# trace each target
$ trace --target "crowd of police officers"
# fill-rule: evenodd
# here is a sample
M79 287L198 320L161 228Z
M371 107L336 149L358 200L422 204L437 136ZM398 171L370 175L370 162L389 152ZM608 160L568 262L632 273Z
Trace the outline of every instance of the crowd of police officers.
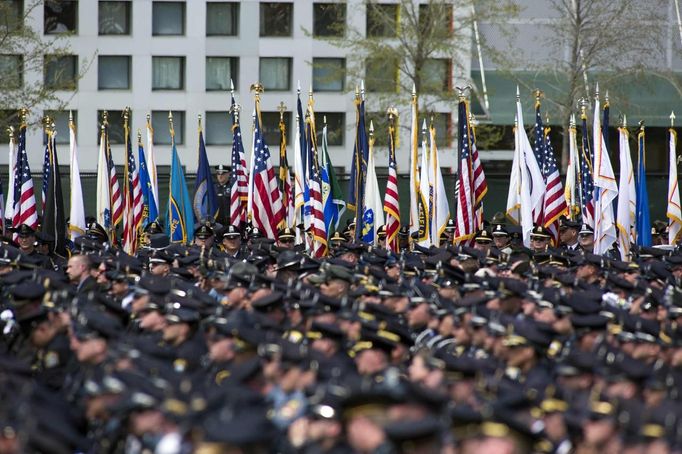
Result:
M591 254L592 230L576 221L561 219L559 247L551 247L550 234L540 226L533 230L531 248L523 247L520 231L498 215L476 235L473 246L451 246L452 225L444 232L443 247L422 248L401 229L399 253L356 243L352 221L331 237L329 258L313 260L303 252L304 232L281 229L277 243L265 238L256 229L204 221L197 225L193 245L170 244L159 222L146 227L144 247L133 257L113 246L105 230L94 221L74 243L68 260L49 254L52 238L24 224L0 244L0 454L33 453L307 453L421 453L474 454L502 453L657 454L682 452L682 251L662 246L633 248L631 260ZM654 227L655 243L664 235L665 225Z

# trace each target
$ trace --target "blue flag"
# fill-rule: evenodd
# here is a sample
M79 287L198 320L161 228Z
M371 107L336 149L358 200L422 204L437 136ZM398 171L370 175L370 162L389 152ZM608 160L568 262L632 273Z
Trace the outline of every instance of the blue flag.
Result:
M194 214L198 220L203 220L207 218L214 219L218 212L218 208L217 197L212 179L203 137L203 133L199 131L199 157L193 203Z
M143 205L144 203L142 226L145 227L150 223L156 221L158 218L158 209L153 195L151 182L146 162L145 154L141 142L138 146L139 168L139 176L143 199Z
M636 202L636 244L640 246L652 246L652 241L648 194L646 183L645 152L645 137L644 128L642 127L638 135L638 166L636 184L637 197Z
M360 238L363 227L364 203L364 195L366 180L367 166L369 154L369 144L365 126L365 100L356 100L357 108L357 122L356 137L351 168L350 185L350 194L347 206L351 209L355 209L356 217L356 241Z
M174 139L173 138L172 151L172 156L169 200L168 204L166 233L169 235L171 243L187 243L193 241L194 227L194 219L191 200L187 187L184 174L177 151Z
M336 177L335 172L329 157L328 148L327 125L325 124L323 129L322 140L322 150L320 156L320 174L322 187L324 215L327 235L331 236L333 231L337 230L339 221L345 210L346 204L342 194Z

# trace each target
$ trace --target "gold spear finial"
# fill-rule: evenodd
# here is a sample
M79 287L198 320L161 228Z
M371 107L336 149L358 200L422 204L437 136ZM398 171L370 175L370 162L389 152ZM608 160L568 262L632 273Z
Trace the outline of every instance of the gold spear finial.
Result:
M174 137L174 131L173 116L172 111L169 110L168 118L169 124L169 130L171 137Z
M201 130L202 128L202 115L200 114L198 114L198 129Z
M257 99L259 99L260 95L260 94L264 92L264 88L262 84L260 82L256 82L250 85L250 91L254 92Z
M277 108L280 114L280 121L283 121L284 119L284 113L286 112L287 108L287 107L283 101L281 101L278 106L278 108Z
M106 110L104 110L102 114L102 121L105 126L109 125L108 124L108 111Z

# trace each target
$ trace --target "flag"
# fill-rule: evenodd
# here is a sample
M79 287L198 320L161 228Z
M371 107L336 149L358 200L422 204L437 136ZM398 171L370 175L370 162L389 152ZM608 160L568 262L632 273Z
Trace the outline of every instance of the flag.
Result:
M335 174L334 168L329 157L328 148L327 125L325 124L323 129L322 140L322 151L320 155L320 171L322 187L324 214L327 236L329 237L332 232L338 229L339 222L346 208L346 201L344 200L340 185Z
M398 186L397 167L395 151L395 126L392 114L389 120L388 176L384 200L383 209L386 216L386 248L394 252L399 252L398 235L400 228L399 193Z
M429 172L429 182L432 187L431 191L433 199L431 218L431 243L437 247L440 245L440 236L444 231L450 218L450 211L441 169L439 159L436 141L436 131L433 125L430 128L430 149Z
M638 167L636 185L637 189L636 208L636 244L640 246L651 246L652 242L651 227L650 218L648 193L646 183L645 148L645 137L644 126L642 125L638 134Z
M159 199L157 166L156 168L153 135L153 128L152 128L150 115L147 115L147 122L146 126L147 134L147 153L146 158L147 170L149 177L150 188L151 190L157 211L160 206Z
M430 155L427 142L426 130L427 132L426 120L424 119L422 127L422 152L420 166L419 182L420 186L419 191L424 209L423 224L420 218L420 227L418 241L418 245L426 247L431 245L432 236L431 235L431 225L433 209L433 200L432 185L430 182Z
M594 229L594 202L593 198L594 192L594 188L592 172L591 156L587 124L587 117L584 111L581 115L582 125L582 143L580 157L580 180L581 186L580 190L581 194L581 210L583 222Z
M254 136L254 148L251 177L253 182L252 190L252 219L254 226L259 228L270 239L277 239L277 229L282 219L282 203L275 172L271 162L271 155L264 139L261 124L259 102L257 97Z
M8 225L12 227L12 222L15 203L14 194L15 178L17 163L17 141L14 132L14 128L10 126L9 135L9 150L8 167L9 173L8 192L3 219L8 220Z
M424 205L421 197L420 190L418 166L418 153L419 149L418 136L419 132L418 115L418 103L415 88L413 87L411 106L410 153L409 165L410 165L409 177L410 181L410 210L409 229L411 234L419 231L422 224L421 220L424 219Z
M541 213L544 200L544 196L545 190L542 172L539 166L534 153L524 129L522 108L517 88L517 112L518 124L516 137L518 142L516 146L520 149L520 211L524 245L530 247L530 234L535 224L540 223L542 219L538 217Z
M630 245L635 242L634 232L633 228L635 224L636 212L636 193L634 173L629 144L629 135L626 127L624 126L619 129L620 172L619 185L620 191L618 196L617 211L618 246L622 260L626 261L630 261Z
M372 245L377 245L377 231L384 223L383 206L379 189L375 166L374 155L374 145L375 139L373 135L373 125L370 121L370 134L368 146L368 156L366 168L365 188L360 191L363 195L363 202L359 206L363 208L361 222L358 224L362 241Z
M243 144L241 130L239 120L239 108L236 103L234 97L232 97L231 111L233 116L233 121L232 130L233 136L231 157L230 194L230 215L229 213L230 224L239 227L247 222L246 204L248 196L248 185L249 179L246 167L246 159Z
M109 170L106 149L107 136L106 127L102 125L101 130L98 162L97 185L97 205L96 221L109 233L112 227L111 203L109 175Z
M193 203L193 207L195 218L201 221L207 218L213 220L218 212L218 208L217 197L214 184L212 179L202 131L200 126L199 133L198 165L196 176Z
M286 127L282 113L280 116L279 126L280 134L280 151L279 174L279 179L280 191L282 195L282 206L284 211L283 222L283 227L294 228L294 208L292 194L292 188L288 162L286 145L287 141L286 132Z
M305 135L305 126L299 89L297 101L296 125L294 149L294 193L295 225L304 224L305 228L309 227L309 217L305 216L304 210L308 193L308 186L306 174L306 159L307 153L306 149L307 145Z
M142 223L143 207L142 191L133 153L127 114L126 111L124 121L124 129L126 156L126 161L124 165L124 185L123 200L124 204L123 217L123 228L122 245L125 252L131 255L136 254L138 243L138 235L139 229Z
M522 162L519 135L520 134L519 127L518 118L516 115L514 131L515 141L515 145L511 171L510 176L510 182L509 186L505 213L507 218L515 225L519 225L521 222L521 165Z
M106 141L106 150L109 173L109 178L111 201L112 224L111 227L112 233L111 237L113 242L115 243L115 234L113 233L116 227L123 219L123 195L122 195L117 177L116 170L111 151L108 134L107 132Z
M54 244L51 252L63 257L67 256L66 247L66 232L65 215L63 203L63 195L61 185L61 177L60 173L56 147L56 131L49 127L47 131L48 169L48 179L44 203L44 207L42 225L42 231L54 238Z
M27 126L23 117L19 130L18 149L16 170L14 180L14 208L13 212L12 227L17 228L23 224L28 224L31 228L36 229L38 225L37 209L34 191L34 187L26 150L26 130Z
M307 147L308 153L307 160L308 166L309 204L309 208L312 238L313 243L311 248L313 257L324 257L327 253L327 234L324 213L321 179L317 157L318 153L316 137L314 113L311 100L308 106L308 114L306 118L306 127Z
M458 152L459 156L458 165L458 176L456 188L456 215L454 239L454 243L471 243L476 230L475 211L475 201L473 175L473 169L471 153L472 138L468 115L468 110L466 101L461 97L458 106Z
M569 156L566 174L566 180L564 193L568 211L568 215L572 221L574 219L580 205L576 196L576 178L578 158L577 147L577 134L574 115L571 113L569 131Z
M73 241L78 237L85 234L86 228L84 203L82 189L78 159L78 149L76 135L76 127L70 114L69 124L70 138L70 181L71 185L70 194L69 238Z
M50 140L49 137L46 141L44 151L44 156L42 172L41 199L41 212L44 213L47 199L47 192L49 183L50 173L51 168L50 167L51 163L50 158Z
M594 155L593 160L594 201L595 205L594 212L594 253L600 255L609 250L617 239L613 203L618 194L618 189L607 148L603 138L608 132L600 125L600 104L598 96L595 100L595 112L593 122L593 135ZM604 107L606 119L608 116L608 101Z
M534 127L533 153L541 171L544 185L546 186L546 181L544 168L545 166L545 158L546 154L545 149L546 145L543 122L541 117L541 113L540 106L541 108L540 98L536 96L535 111L536 117ZM534 218L539 220L538 224L541 224L544 219L544 200L537 212L534 211Z
M357 111L356 130L356 138L355 140L349 187L350 191L347 207L356 213L356 240L362 237L362 227L365 209L362 205L365 199L364 193L366 185L369 154L369 146L365 124L365 113L364 84L361 97L356 94L355 102ZM383 218L383 211L381 215Z
M184 174L176 147L173 127L171 122L170 130L172 145L172 154L169 199L167 213L167 220L166 233L169 235L171 243L188 243L193 240L194 232L194 217L192 207L192 201L188 191Z
M482 200L487 193L488 188L487 181L477 147L475 129L471 122L472 116L469 112L470 128L471 150L472 170L473 174L474 204L475 210L474 223L475 221L474 230L477 231L482 227L484 217Z
M141 186L143 205L142 224L143 228L147 226L150 223L158 220L158 208L154 197L153 190L148 169L144 150L139 132L138 133L138 150L139 170L140 188Z
M680 204L680 199L677 176L676 135L675 130L671 127L669 130L670 135L669 142L669 171L668 194L668 201L666 215L669 220L668 244L672 245L676 245L680 239L680 234L682 231L682 210Z
M544 174L546 183L545 189L543 215L543 225L553 234L555 241L555 245L559 245L559 218L567 212L567 206L563 186L561 181L561 177L554 152L549 135L550 131L550 127L544 127L545 144Z

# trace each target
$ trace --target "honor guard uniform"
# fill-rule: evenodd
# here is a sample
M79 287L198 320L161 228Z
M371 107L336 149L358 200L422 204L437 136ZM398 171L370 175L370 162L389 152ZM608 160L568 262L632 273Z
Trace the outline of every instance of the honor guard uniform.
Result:
M218 201L218 214L216 218L217 222L223 225L230 225L230 219L231 189L229 185L230 171L229 167L221 164L215 167L217 180L216 188L216 194Z

